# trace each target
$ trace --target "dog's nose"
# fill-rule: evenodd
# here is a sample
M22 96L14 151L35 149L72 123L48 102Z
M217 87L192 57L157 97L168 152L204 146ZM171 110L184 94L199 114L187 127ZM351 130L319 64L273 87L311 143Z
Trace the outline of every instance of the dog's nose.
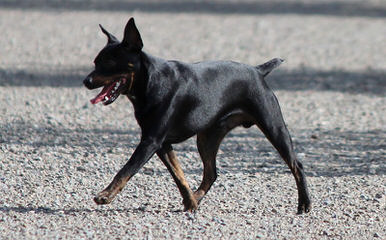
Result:
M93 81L92 76L88 76L84 79L83 83L86 85L87 84L92 84L92 79Z
M93 80L92 76L88 76L83 80L83 83L86 87L90 88L92 84Z

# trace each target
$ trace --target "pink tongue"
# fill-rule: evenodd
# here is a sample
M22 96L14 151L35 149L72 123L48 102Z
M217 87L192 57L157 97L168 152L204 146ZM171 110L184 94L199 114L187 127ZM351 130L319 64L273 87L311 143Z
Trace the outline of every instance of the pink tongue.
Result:
M99 94L94 98L89 101L93 104L96 104L103 100L104 100L105 96L107 96L109 92L114 88L112 87L116 84L112 84L108 86L105 86Z

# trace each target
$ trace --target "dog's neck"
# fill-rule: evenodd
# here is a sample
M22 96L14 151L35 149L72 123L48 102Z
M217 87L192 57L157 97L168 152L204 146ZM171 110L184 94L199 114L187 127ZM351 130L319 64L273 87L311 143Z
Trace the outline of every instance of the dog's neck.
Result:
M131 82L132 80L131 86L125 95L130 99L134 106L144 98L146 93L146 89L148 81L148 72L149 66L151 69L151 56L145 53L146 52L141 52L140 55L140 67L138 71L133 75Z

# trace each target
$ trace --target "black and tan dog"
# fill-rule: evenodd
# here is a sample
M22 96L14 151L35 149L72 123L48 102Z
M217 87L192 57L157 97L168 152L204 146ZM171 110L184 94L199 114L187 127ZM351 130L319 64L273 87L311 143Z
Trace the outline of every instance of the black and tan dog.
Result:
M121 43L101 26L102 31L108 36L108 42L95 59L95 70L86 77L84 84L88 89L104 88L91 102L95 104L102 101L104 105L112 104L120 95L126 95L133 104L136 118L142 133L140 142L130 159L118 173L108 187L98 194L94 199L97 204L109 204L123 188L129 179L156 153L172 175L181 193L185 210L192 211L197 209L199 202L211 187L217 176L215 158L222 139L229 131L238 126L249 127L256 124L278 151L289 167L296 181L298 192L298 213L308 212L312 206L302 165L296 158L289 133L283 120L278 102L274 94L268 87L263 78L283 61L277 58L258 66L254 66L228 61L211 61L189 64L177 61L169 61L154 57L142 51L143 44L139 32L132 17L125 26L124 37ZM194 193L184 178L184 174L173 150L172 145L183 141L197 134L197 145L204 167L202 183Z

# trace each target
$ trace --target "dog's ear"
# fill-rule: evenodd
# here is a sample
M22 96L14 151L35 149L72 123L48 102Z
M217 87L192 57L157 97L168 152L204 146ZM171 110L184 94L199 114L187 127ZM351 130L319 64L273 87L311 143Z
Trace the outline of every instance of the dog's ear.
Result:
M130 18L130 19L127 24L124 31L124 37L122 41L122 44L126 47L131 48L129 49L140 51L143 47L143 43L139 32L136 26L133 18Z
M115 43L119 42L117 38L111 34L105 29L103 27L100 23L99 25L103 33L107 36L108 40L108 43L107 44Z

